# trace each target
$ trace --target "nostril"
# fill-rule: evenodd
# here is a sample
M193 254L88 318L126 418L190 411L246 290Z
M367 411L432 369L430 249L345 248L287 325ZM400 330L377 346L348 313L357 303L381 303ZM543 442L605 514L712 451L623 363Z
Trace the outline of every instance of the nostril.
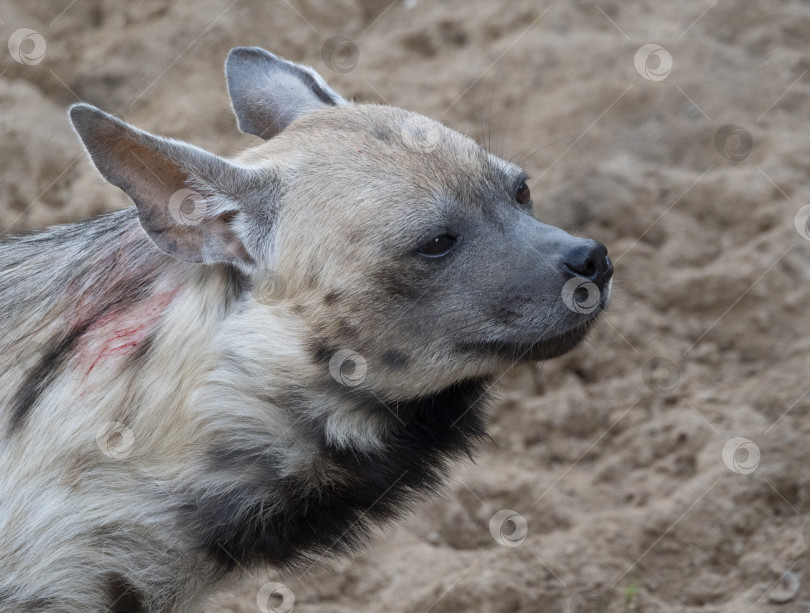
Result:
M612 265L607 255L607 250L604 245L595 241L587 241L568 251L563 265L571 276L581 277L592 281L601 286L612 276Z

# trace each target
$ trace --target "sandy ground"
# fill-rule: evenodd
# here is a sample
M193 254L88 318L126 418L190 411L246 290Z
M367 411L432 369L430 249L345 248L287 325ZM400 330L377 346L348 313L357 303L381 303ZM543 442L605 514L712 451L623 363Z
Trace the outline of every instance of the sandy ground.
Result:
M617 268L613 308L586 345L544 367L515 369L504 379L502 400L492 409L492 443L459 469L444 498L422 504L417 514L377 539L367 552L305 578L257 576L215 601L208 611L257 612L257 590L267 581L282 581L292 589L298 613L399 612L810 612L807 551L810 544L810 382L810 244L805 205L810 202L810 6L802 1L711 0L595 2L320 0L201 2L82 0L67 2L8 0L0 3L0 233L42 227L126 206L126 197L100 179L86 162L66 120L65 107L77 99L90 101L144 128L229 154L256 141L238 132L230 112L221 66L230 46L258 44L295 60L313 64L345 97L390 103L420 111L518 158L530 174L538 217L607 243ZM40 33L18 45L20 27ZM333 36L350 39L331 53ZM517 514L502 523L501 509Z

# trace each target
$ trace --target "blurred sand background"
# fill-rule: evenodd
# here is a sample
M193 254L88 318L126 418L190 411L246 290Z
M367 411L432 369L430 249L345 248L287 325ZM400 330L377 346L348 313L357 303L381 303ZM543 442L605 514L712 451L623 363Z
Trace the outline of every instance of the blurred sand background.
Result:
M313 66L348 99L389 103L422 112L520 160L529 173L538 218L607 243L617 269L613 308L587 344L542 368L521 367L504 379L502 400L492 409L492 443L459 469L444 498L423 503L416 514L376 539L366 553L303 578L256 576L212 602L209 612L257 612L256 592L265 581L282 581L294 591L296 613L393 612L810 612L808 561L810 496L810 240L801 212L810 199L810 4L800 1L731 0L532 2L521 0L241 0L231 1L3 0L0 11L0 233L34 229L128 206L123 194L104 183L85 159L64 112L77 99L89 101L147 130L180 138L227 156L258 141L238 132L228 102L221 66L231 46L256 45ZM505 508L525 518L527 534L515 547L500 545L490 532L491 517ZM46 44L43 56L31 36L16 46L20 28L35 30ZM648 42L660 49L637 69L633 56Z

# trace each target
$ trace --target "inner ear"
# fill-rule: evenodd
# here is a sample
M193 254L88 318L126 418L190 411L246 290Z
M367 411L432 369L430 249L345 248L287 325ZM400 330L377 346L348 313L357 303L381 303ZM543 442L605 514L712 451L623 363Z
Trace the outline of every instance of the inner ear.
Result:
M125 191L136 204L141 224L154 243L165 252L180 260L203 263L230 263L245 267L252 267L253 261L234 227L241 211L241 196L247 197L248 188L256 182L251 170L237 166L215 155L183 142L156 136L139 130L89 105L80 104L71 107L70 117L92 160L105 179Z
M228 88L233 108L240 130L267 139L279 133L300 116L323 108L348 104L343 98L329 87L321 76L310 67L280 58L258 47L237 47L230 51L225 68Z

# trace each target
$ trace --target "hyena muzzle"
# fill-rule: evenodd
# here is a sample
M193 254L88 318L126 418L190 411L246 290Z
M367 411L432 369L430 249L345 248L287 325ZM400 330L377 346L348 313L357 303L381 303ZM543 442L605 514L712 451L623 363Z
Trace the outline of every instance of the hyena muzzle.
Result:
M0 246L0 611L200 611L209 592L248 569L299 570L320 559L345 554L363 544L376 525L402 514L416 498L438 487L451 461L469 452L485 432L483 411L495 380L515 362L554 358L579 344L609 300L612 268L604 246L534 220L526 174L467 138L423 116L388 106L348 103L315 72L254 47L232 50L225 69L238 126L266 141L229 160L177 140L154 136L84 103L70 108L70 119L100 174L130 195L136 206L79 223L6 238Z

